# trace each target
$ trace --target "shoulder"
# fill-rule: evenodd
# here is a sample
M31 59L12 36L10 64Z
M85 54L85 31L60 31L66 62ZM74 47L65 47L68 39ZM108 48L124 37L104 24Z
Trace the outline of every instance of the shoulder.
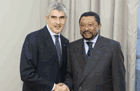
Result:
M74 41L70 43L69 43L68 47L70 48L80 46L78 45L82 45L83 41L83 39L79 39Z
M78 44L83 41L83 39L80 39L76 40L70 43L70 45L73 45Z
M101 36L98 38L100 38L103 43L104 43L106 47L116 49L116 47L117 47L121 48L120 43L118 41L111 39Z
M101 36L100 37L102 41L111 45L119 45L120 43L118 41L111 39Z
M37 40L41 38L41 36L43 36L45 32L45 29L43 28L38 30L37 30L30 33L26 36L25 40L26 40L31 43L35 43Z
M69 40L62 35L60 35L63 41L67 44L69 44Z

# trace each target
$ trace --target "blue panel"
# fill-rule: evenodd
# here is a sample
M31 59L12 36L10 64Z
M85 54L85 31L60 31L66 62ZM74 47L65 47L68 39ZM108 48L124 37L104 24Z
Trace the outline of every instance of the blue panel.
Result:
M136 58L136 70L135 83L135 91L140 91L140 1L139 3L138 16L138 27L137 40L137 45Z

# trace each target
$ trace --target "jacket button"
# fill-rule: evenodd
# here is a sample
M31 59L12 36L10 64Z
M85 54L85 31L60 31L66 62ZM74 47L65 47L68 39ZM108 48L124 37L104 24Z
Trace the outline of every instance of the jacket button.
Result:
M78 88L81 89L81 87Z

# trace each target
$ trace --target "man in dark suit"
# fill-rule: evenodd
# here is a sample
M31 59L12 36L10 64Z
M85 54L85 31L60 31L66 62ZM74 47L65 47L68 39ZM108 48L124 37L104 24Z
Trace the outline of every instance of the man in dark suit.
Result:
M99 16L94 12L86 12L82 14L79 20L80 28L80 33L83 37L83 38L73 42L68 45L67 50L68 59L67 69L67 74L65 83L71 90L76 91L125 91L125 75L124 58L121 50L120 43L116 41L106 38L100 35L100 26L101 28L100 20Z
M66 59L67 54L66 47L69 42L66 38L61 35L60 32L62 31L65 24L66 23L67 15L66 7L62 4L57 2L51 4L49 4L51 5L47 8L48 12L46 16L47 25L43 28L37 31L28 34L23 45L21 56L20 65L20 69L21 79L23 82L23 91L61 91L58 89L61 89L59 84L57 83L63 83L65 79L66 69Z

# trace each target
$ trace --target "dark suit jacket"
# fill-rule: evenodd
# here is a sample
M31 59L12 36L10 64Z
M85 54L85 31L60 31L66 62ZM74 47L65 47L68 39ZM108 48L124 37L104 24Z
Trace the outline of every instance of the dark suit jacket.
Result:
M125 91L125 73L124 60L122 52L119 43L113 40L99 36L95 45L92 51L92 53L89 59L87 61L85 51L83 38L69 44L67 48L68 48L67 52L68 56L67 69L68 73L66 77L66 80L65 85L66 83L69 87L70 88L75 91Z
M62 58L61 62L62 66L60 68L59 66L59 62L56 49L50 34L48 31L47 27L45 25L45 27L39 30L32 33L28 34L25 40L22 50L20 64L20 70L21 78L23 82L23 91L51 91L53 87L54 83L58 83L60 80L58 79L61 79L61 82L64 82L65 78L64 79L66 72L66 56L67 54L66 47L69 42L68 40L61 35L60 35L62 50Z

